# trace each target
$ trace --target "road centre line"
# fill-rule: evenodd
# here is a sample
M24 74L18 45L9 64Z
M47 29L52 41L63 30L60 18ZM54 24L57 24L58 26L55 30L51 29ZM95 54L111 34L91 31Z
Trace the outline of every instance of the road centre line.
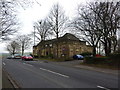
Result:
M69 78L69 76L58 73L53 71L42 68L39 69L50 72L54 74L56 74L64 77Z
M4 63L3 61L3 65L7 65Z
M96 87L101 88L107 90L111 90L102 86L98 86Z

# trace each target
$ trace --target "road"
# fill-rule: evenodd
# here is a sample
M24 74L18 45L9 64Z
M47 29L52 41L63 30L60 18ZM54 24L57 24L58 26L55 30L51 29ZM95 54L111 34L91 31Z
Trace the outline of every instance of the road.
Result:
M99 88L102 90L102 89L111 90L111 88L118 88L118 76L116 75L104 73L88 70L77 68L69 67L56 64L50 63L46 63L42 61L23 61L19 59L4 59L2 63L3 63L3 67L17 83L22 88Z

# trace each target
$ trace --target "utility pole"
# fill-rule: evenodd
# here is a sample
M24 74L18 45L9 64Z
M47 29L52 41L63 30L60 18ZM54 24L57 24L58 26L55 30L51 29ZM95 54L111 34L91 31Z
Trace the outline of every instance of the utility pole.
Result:
M35 25L34 27L34 47L35 45Z

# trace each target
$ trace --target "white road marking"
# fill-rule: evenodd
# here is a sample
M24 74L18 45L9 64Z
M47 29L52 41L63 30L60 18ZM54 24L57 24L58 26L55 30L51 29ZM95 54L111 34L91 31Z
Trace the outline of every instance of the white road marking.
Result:
M96 87L101 88L107 90L111 90L102 86L98 86Z
M3 65L7 65L4 63L3 61Z
M25 64L27 63L22 63Z
M29 66L33 66L33 65L25 63L22 63Z
M25 65L32 66L34 65L28 64Z
M54 74L56 74L64 77L69 78L69 76L58 73L53 71L42 68L39 69L50 72Z

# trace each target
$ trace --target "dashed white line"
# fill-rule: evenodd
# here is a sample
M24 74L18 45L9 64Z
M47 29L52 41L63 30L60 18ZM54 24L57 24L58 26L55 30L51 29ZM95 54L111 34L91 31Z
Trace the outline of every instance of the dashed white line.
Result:
M3 65L7 65L4 63L3 61Z
M33 66L33 65L25 63L22 63L29 66Z
M22 63L25 64L27 63Z
M98 86L96 87L101 88L107 90L111 90L102 86Z
M32 66L34 65L28 64L26 65L31 66Z
M53 71L42 68L39 69L50 72L54 74L56 74L64 77L69 78L69 76L58 73Z

